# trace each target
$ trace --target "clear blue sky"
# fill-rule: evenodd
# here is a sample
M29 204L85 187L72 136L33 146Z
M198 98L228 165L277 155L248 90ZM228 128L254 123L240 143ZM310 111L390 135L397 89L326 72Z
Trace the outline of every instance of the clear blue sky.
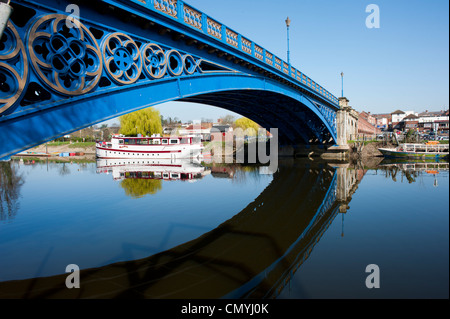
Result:
M449 109L449 0L415 0L281 0L277 1L261 0L188 0L186 2L266 48L278 56L286 60L286 31L285 20L288 15L291 19L290 38L291 63L336 96L341 96L341 81L340 72L344 71L344 94L356 110L377 113L390 113L397 109L421 111ZM205 118L216 118L229 113L217 108L176 102L156 106L164 116L176 116L184 121ZM368 4L377 4L380 9L380 29L368 29L365 23L368 15L365 11Z

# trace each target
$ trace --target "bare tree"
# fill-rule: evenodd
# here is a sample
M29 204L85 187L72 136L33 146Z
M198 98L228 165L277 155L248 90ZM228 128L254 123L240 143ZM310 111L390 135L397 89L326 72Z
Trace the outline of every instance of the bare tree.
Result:
M11 161L9 162L0 162L0 221L10 220L14 218L18 210L19 206L18 201L21 187L24 183L24 179L18 172Z

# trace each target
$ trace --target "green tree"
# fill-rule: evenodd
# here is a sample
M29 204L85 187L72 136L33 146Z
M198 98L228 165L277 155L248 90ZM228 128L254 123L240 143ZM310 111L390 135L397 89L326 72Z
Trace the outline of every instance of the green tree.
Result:
M247 130L247 135L254 136L256 136L258 132L258 130L260 126L255 122L247 118L243 117L238 119L234 122L234 127L237 128L241 128L244 132Z
M147 108L142 110L127 114L120 117L120 123L121 125L120 134L123 134L127 136L135 136L138 134L147 135L158 134L162 134L162 126L160 113L157 109Z

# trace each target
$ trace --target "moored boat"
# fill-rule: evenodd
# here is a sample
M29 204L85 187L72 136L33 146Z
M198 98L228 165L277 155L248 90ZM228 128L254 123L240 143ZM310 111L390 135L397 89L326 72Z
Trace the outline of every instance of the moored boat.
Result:
M379 148L378 150L387 158L400 158L423 159L441 159L449 157L449 144L428 143L426 144L401 144L395 148Z
M112 137L110 142L96 142L96 156L99 158L107 158L122 159L131 158L152 159L150 158L159 159L194 158L200 157L203 146L200 137L194 136L166 137L162 137L158 135L154 135L150 137L127 137L122 135L118 135Z

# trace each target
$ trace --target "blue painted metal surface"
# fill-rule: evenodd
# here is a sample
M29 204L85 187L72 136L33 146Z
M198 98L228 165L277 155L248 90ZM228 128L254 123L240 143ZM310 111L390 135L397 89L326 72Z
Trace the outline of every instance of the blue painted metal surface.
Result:
M336 140L336 112L339 108L337 98L304 74L257 44L181 0L132 0L78 1L80 17L71 14L69 1L58 0L26 1L11 1L14 11L0 43L0 157L8 156L57 137L114 117L167 101L180 100L204 103L230 109L250 118L267 128L279 128L281 142L287 144L328 144Z

